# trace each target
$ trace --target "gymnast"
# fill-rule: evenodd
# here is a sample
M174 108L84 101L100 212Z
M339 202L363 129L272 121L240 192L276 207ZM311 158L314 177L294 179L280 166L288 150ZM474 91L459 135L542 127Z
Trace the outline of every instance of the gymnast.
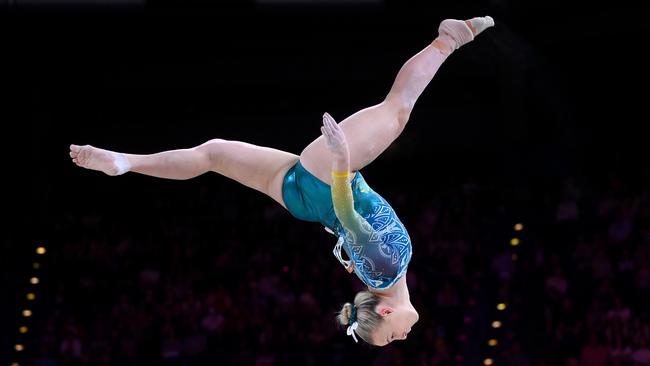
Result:
M237 141L213 139L193 148L172 150L146 155L121 153L86 145L70 145L70 154L73 163L84 168L100 171L111 176L132 172L168 179L189 179L213 171L270 196L298 219L319 223L338 238L333 253L349 273L355 273L368 289L356 294L353 303L344 304L336 319L358 343L357 335L367 343L382 347L396 340L404 340L420 316L410 301L406 280L407 269L412 253L410 238L404 226L386 200L370 188L359 171L378 157L403 131L416 101L447 57L494 23L490 16L466 20L446 19L439 24L437 37L426 47L407 61L400 69L387 96L379 104L360 110L338 123L327 112L323 116L321 135L304 149L299 155ZM342 259L341 248L345 251L349 260Z

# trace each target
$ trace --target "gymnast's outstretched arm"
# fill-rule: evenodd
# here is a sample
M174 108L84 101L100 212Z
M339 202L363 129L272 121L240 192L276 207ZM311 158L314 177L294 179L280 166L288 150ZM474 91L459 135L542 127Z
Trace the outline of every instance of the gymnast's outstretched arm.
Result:
M333 206L337 217L345 229L347 229L353 236L354 241L362 242L367 240L372 233L372 229L367 223L364 218L359 215L354 208L354 202L350 179L351 177L349 170L349 151L345 135L342 129L330 115L326 113L323 118L323 126L321 129L325 137L332 156L331 187Z

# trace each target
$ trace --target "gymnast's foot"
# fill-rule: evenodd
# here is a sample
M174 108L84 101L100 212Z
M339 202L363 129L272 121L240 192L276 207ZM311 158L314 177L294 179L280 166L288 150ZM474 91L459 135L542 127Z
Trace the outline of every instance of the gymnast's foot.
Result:
M70 145L70 156L75 164L83 168L101 171L110 176L120 175L128 171L130 167L130 165L127 159L123 154L94 147L90 145L78 146L80 145Z
M473 35L476 36L482 32L486 29L495 25L493 18L489 16L483 17L475 17L464 21L472 31Z
M475 36L476 36L488 28L494 26L494 20L489 16L483 17L475 17L464 21L453 19L448 19L444 20L440 23L438 31L439 35L434 42L434 45L449 54L463 45L473 40Z

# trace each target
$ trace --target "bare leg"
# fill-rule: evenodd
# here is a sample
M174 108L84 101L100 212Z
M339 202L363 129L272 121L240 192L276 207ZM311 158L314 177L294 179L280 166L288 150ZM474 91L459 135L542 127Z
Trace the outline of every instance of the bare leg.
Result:
M284 176L290 167L298 161L298 156L287 152L236 141L230 141L219 139L214 139L193 148L166 151L147 155L125 154L97 148L89 145L82 146L70 145L70 155L74 163L85 168L101 171L109 175L117 175L119 171L117 162L121 159L126 159L130 167L129 171L151 176L169 179L189 179L205 173L209 171L213 171L266 194L286 208L282 196L282 185Z
M432 79L442 64L453 50L461 45L462 41L456 42L447 34L442 34L429 45L411 58L401 67L391 88L384 101L378 104L357 112L343 120L340 125L346 135L350 152L350 170L355 171L361 169L377 158L401 133L418 98ZM331 159L324 137L320 136L303 150L300 156L300 161L305 168L321 180L329 184L330 180ZM472 39L475 28L471 26L470 21L466 21L466 39Z

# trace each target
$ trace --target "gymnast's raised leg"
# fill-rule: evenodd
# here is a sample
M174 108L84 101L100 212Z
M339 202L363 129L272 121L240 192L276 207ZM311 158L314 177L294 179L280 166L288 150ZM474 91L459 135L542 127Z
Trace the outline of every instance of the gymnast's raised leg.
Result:
M408 60L401 68L385 100L378 104L359 111L340 122L348 142L350 154L350 170L355 171L364 167L377 158L401 133L418 98L434 76L441 65L454 50L471 40L485 29L494 25L492 17L477 17L465 21L448 19L440 23L438 31L439 35L433 42ZM320 136L303 150L300 156L300 162L309 171L324 182L329 183L331 179L331 164L325 138Z

